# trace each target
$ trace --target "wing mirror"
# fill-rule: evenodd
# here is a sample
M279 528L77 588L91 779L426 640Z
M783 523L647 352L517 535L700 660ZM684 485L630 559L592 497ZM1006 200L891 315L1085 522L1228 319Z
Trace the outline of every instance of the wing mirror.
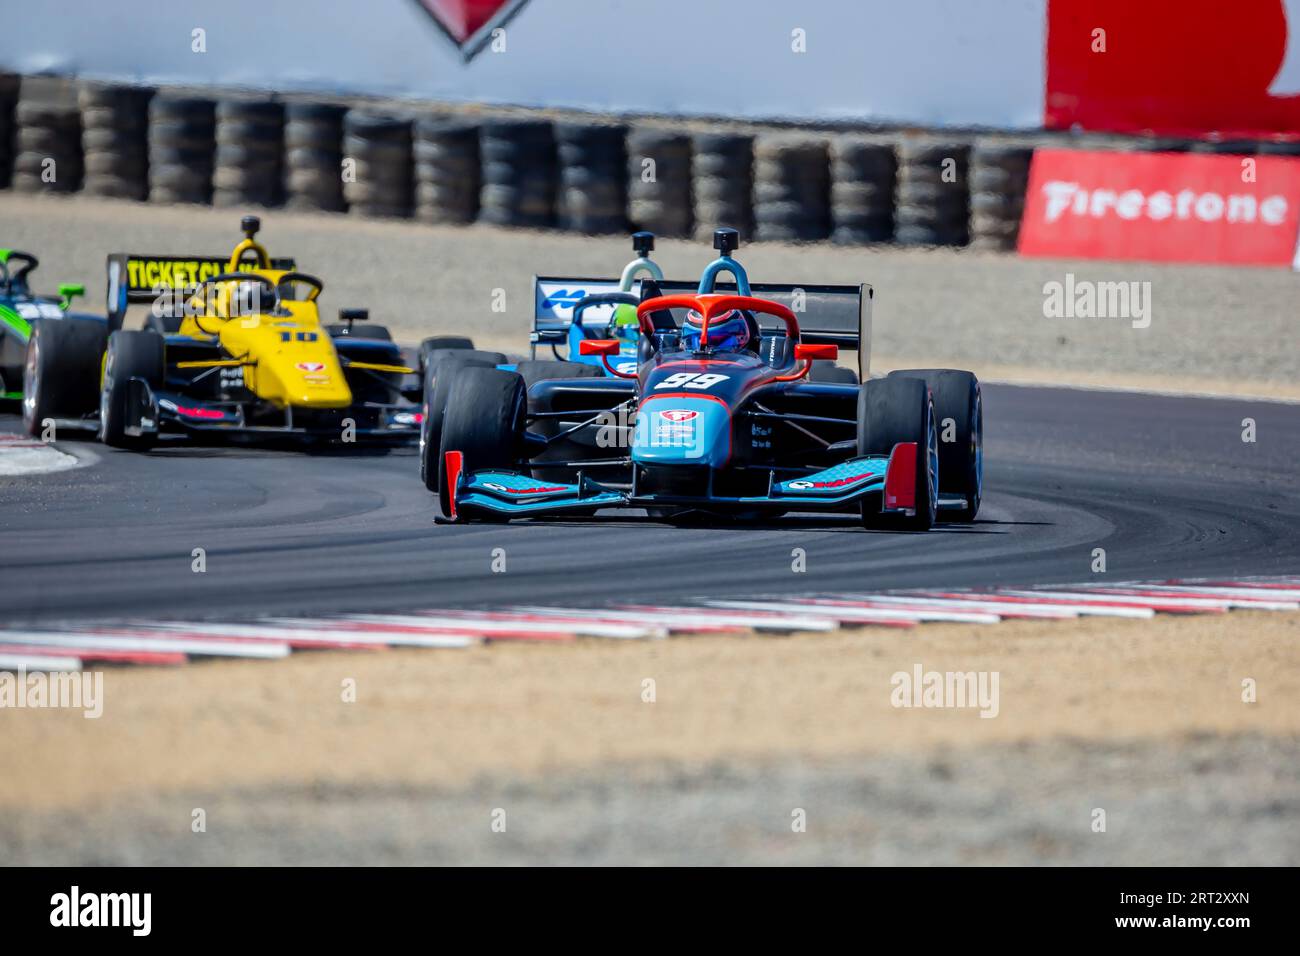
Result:
M62 299L60 307L65 310L69 308L73 299L78 296L83 296L85 293L85 287L81 284L61 284L58 288L58 292Z
M795 345L795 359L800 360L834 360L838 358L838 346L834 344L808 344L800 343Z
M579 354L586 355L615 356L619 354L621 342L617 339L584 339L579 344Z

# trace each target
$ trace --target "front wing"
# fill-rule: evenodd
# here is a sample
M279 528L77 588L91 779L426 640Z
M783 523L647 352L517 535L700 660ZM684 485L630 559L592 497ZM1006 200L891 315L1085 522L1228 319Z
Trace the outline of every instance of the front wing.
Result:
M815 473L785 481L771 481L768 494L759 496L694 498L678 496L644 495L613 489L580 475L577 483L544 482L518 473L498 471L463 472L461 453L449 450L445 466L452 489L450 520L463 520L481 516L531 517L590 512L605 508L699 507L736 510L767 509L775 511L835 511L872 497L879 497L882 513L908 513L915 510L915 443L899 443L888 457L868 456L855 458Z
M176 393L152 389L142 379L132 379L128 399L131 425L126 429L128 434L189 433L278 436L342 440L348 419L353 423L345 433L360 440L407 440L419 437L422 418L420 407L412 404L383 405L374 403L334 410L328 415L295 413L292 405L277 410L281 423L267 424L263 415L256 423L248 421L253 410L263 410L263 403L206 402Z

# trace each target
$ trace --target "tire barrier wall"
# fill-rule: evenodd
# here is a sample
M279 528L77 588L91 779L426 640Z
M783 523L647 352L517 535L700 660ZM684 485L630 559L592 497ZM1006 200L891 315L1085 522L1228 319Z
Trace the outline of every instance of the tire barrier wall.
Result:
M20 87L20 80L16 75L0 74L0 189L10 186L13 169L14 149L14 114Z
M478 128L473 124L462 120L427 118L415 123L414 151L416 218L431 224L466 224L474 221L478 215L482 182Z
M215 129L215 102L206 99L158 94L149 103L148 154L148 178L149 200L154 202L204 204L211 200L213 171L216 150Z
M298 211L342 212L346 209L343 193L343 120L347 108L331 104L291 103L285 106L283 181L286 208Z
M1069 145L1093 149L1300 155L1300 142L1206 141L1104 136L919 134L688 130L665 119L632 124L467 114L385 115L367 107L261 98L211 98L172 91L67 83L52 96L41 81L0 75L0 185L26 192L69 192L155 202L270 207L418 220L432 224L473 223L603 234L646 228L663 236L708 238L720 226L735 226L745 240L960 246L992 251L1015 250L1034 146Z
M282 177L285 120L283 103L263 100L232 100L219 102L216 108L215 157L213 172L213 205L218 207L275 206L283 201Z

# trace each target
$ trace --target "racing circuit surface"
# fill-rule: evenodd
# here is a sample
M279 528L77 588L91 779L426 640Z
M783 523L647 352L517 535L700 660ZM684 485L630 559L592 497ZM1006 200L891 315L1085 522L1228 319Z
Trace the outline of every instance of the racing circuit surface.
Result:
M420 484L414 449L306 454L298 450L171 445L142 456L87 442L60 441L60 449L90 459L84 468L0 481L1 568L11 583L0 600L0 612L10 623L125 618L136 616L230 617L532 603L592 605L633 597L667 604L676 599L911 587L1044 584L1092 581L1093 548L1105 548L1107 577L1113 580L1293 573L1300 565L1300 496L1292 473L1300 443L1300 409L1291 404L992 385L985 387L986 485L984 506L975 525L942 525L928 534L866 532L849 517L794 516L764 525L722 522L684 529L625 516L519 522L506 526L434 526L435 500ZM792 571L793 548L805 550L807 573ZM194 548L206 550L206 573L191 570ZM1241 440L1245 417L1256 422L1256 442ZM496 548L504 549L505 573L490 569ZM3 415L0 431L21 431L19 419Z

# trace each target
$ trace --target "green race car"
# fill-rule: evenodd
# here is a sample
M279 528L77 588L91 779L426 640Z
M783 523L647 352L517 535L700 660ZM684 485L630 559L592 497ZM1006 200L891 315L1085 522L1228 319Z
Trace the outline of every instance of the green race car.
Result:
M38 322L74 319L96 323L104 329L102 336L107 337L107 326L104 317L68 312L72 299L85 293L83 285L63 284L59 286L57 297L38 295L28 286L28 277L39 264L36 257L26 252L0 248L0 400L19 401L23 398L24 375L29 341L33 327Z

